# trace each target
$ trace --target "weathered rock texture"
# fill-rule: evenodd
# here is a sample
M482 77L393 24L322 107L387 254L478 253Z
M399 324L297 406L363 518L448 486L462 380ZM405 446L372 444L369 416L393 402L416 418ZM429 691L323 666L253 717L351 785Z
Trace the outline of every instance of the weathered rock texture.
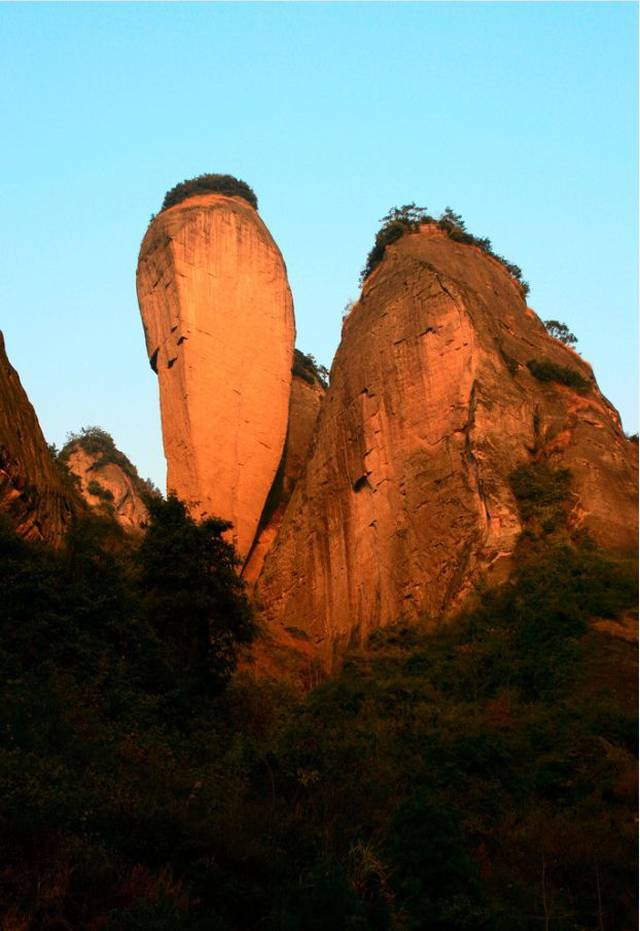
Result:
M158 215L151 223L141 246L137 277L138 294L150 362L159 378L164 449L168 467L167 488L189 503L193 514L213 514L234 522L232 538L243 558L251 548L262 511L282 457L286 434L295 330L292 301L283 259L268 230L252 206L240 198L211 194L190 197Z
M0 511L7 514L21 536L29 540L39 540L56 545L60 544L77 505L73 491L67 488L47 446L34 410L21 384L18 374L8 361L3 336L0 332Z
M249 586L253 585L261 572L266 556L277 536L288 503L305 466L322 402L326 391L319 379L306 379L294 374L292 381L289 408L288 431L283 458L263 513L258 534L242 574Z
M510 559L522 528L508 477L518 465L540 457L572 469L572 527L585 529L600 543L615 550L635 547L637 530L634 449L623 433L617 413L597 389L590 366L573 351L550 337L533 311L526 308L521 289L499 262L476 247L455 243L436 227L428 226L388 247L384 261L367 280L361 298L345 322L307 467L294 492L256 589L270 633L309 638L329 662L337 647L402 617L438 616L459 602L480 572ZM545 359L573 369L590 381L584 395L558 383L537 381L526 366L531 359Z
M148 518L148 511L142 497L142 483L133 469L105 459L101 454L91 453L83 449L79 441L66 451L66 463L70 471L78 477L81 495L91 507L110 510L115 518L127 532L138 532L144 529ZM96 486L92 483L97 483L100 493L95 494Z

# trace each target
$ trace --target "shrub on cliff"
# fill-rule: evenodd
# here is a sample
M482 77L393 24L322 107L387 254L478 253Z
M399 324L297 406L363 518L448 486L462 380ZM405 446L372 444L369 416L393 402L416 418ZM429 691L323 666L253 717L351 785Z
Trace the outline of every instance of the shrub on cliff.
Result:
M113 493L108 489L104 488L97 480L93 479L87 484L87 490L90 494L108 502L112 502L114 499Z
M360 283L362 284L383 259L387 245L398 240L407 232L415 232L423 222L433 222L433 218L429 217L426 208L419 207L414 202L398 207L392 207L380 221L382 225L375 238L374 246L368 254L365 266L360 275Z
M292 371L292 374L299 377L308 383L313 385L318 381L326 388L329 383L329 372L326 367L318 363L313 354L306 354L295 348Z
M527 362L527 366L532 375L538 380L542 382L554 382L566 385L581 393L585 392L591 388L591 383L578 372L570 367L563 366L546 359L532 359Z
M528 295L530 288L528 282L524 281L519 267L493 251L491 241L485 237L477 237L467 231L465 223L461 215L446 207L438 220L430 216L425 208L421 208L412 203L398 208L394 206L381 221L382 226L376 235L374 245L368 256L360 277L360 282L362 286L371 273L382 261L387 245L398 240L407 232L414 232L423 224L435 224L447 234L454 241L479 247L482 251L498 260L519 284L524 297Z
M512 490L517 501L521 519L526 523L534 522L545 533L551 533L564 522L564 507L569 494L571 475L570 470L564 468L556 469L543 460L519 466L509 477Z
M230 175L220 174L203 174L192 179L181 182L166 193L162 204L161 211L178 204L190 196L213 193L241 197L257 210L258 206L257 198L251 187L245 182Z

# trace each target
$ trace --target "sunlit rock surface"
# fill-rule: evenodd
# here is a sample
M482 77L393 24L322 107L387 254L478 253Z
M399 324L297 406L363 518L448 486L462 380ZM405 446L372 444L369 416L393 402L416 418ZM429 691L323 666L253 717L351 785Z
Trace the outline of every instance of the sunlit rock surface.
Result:
M150 364L158 374L164 448L168 467L167 487L189 503L192 513L215 515L233 522L232 539L243 559L249 554L263 509L282 457L287 428L295 330L292 300L283 259L267 228L253 208L242 198L208 194L193 196L159 214L150 225L141 247L137 277L137 288Z
M526 307L521 288L498 261L472 246L454 242L435 226L426 226L387 248L383 263L368 278L361 297L344 323L342 341L332 367L331 384L322 407L310 458L292 496L258 583L257 595L270 636L305 638L330 663L336 652L373 629L402 618L437 617L459 603L482 573L508 563L523 528L508 477L518 465L540 459L572 469L570 524L612 550L631 550L637 542L636 449L625 437L616 411L598 390L590 366L577 353L550 337L534 312ZM577 372L590 382L586 393L534 378L526 364L533 359L549 360Z

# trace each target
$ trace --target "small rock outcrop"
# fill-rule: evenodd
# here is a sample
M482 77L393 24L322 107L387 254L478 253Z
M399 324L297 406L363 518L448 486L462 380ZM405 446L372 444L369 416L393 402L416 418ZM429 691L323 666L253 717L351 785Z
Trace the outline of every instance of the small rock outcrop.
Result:
M633 550L637 541L636 452L623 433L617 413L599 391L590 367L576 352L549 336L540 320L525 304L522 289L501 263L474 246L455 242L434 225L427 225L387 247L384 259L367 280L360 299L346 319L308 462L289 503L255 591L269 632L306 638L329 662L336 651L377 627L405 618L436 617L458 604L480 574L509 562L524 528L510 478L522 464L541 461L571 470L570 526L574 532L585 532L608 549Z
M251 204L241 197L205 192L188 197L158 214L149 226L141 247L137 275L137 288L149 360L159 380L164 449L168 467L167 488L188 503L194 515L216 515L233 522L232 539L243 559L251 550L265 502L280 464L286 436L295 330L292 299L282 256L266 227Z
M65 483L63 474L56 464L45 440L36 415L17 374L7 358L2 332L0 335L0 512L7 514L20 535L29 540L44 542L59 546L79 503L72 489Z
M77 478L80 493L89 506L112 515L126 531L133 533L143 531L148 520L148 511L143 498L152 490L149 484L143 481L128 458L116 448L109 434L98 428L90 428L69 441L62 450L60 456L72 475Z

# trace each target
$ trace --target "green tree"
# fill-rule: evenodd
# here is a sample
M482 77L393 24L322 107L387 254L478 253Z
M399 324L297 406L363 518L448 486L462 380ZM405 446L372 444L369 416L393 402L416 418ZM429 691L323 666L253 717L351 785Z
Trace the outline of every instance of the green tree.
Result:
M174 643L176 660L206 684L215 690L226 682L236 665L237 644L250 642L254 634L252 615L243 584L236 571L239 561L232 545L222 537L231 524L218 518L209 518L198 523L189 515L185 504L172 494L168 499L152 498L148 501L150 519L146 534L138 552L142 583L151 622L162 638Z
M572 346L577 344L577 338L569 329L565 323L552 319L544 321L544 325L548 333L554 338L566 345Z

